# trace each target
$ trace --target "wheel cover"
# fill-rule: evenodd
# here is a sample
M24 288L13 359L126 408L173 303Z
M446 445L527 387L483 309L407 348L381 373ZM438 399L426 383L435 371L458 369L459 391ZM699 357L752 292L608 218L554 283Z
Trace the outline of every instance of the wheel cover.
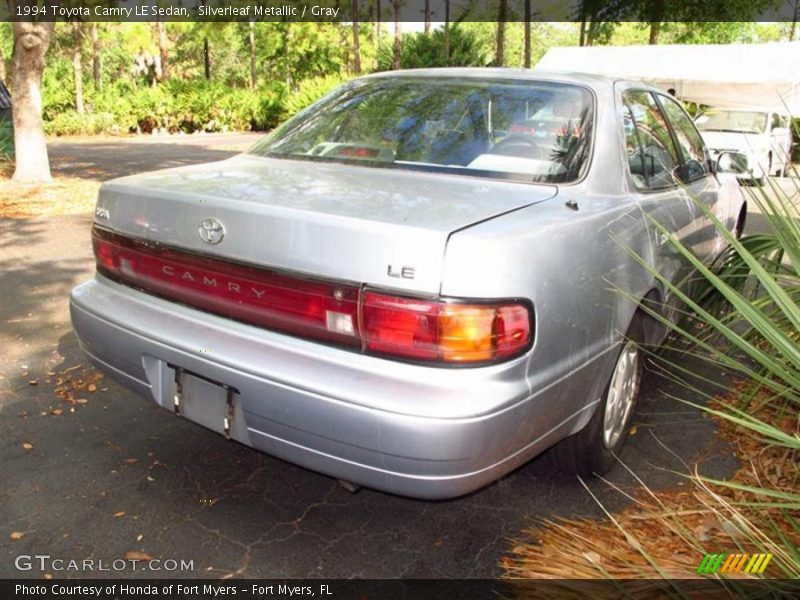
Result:
M606 400L603 424L603 439L606 449L611 450L615 447L622 435L635 406L640 384L640 352L638 344L633 341L627 341L624 346L617 360L610 384Z

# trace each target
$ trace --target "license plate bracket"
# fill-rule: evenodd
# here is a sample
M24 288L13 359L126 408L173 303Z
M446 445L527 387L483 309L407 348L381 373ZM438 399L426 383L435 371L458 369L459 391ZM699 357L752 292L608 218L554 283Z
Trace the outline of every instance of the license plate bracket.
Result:
M241 411L239 407L239 393L237 389L226 384L215 381L192 372L170 363L168 367L174 371L174 386L172 407L175 414L189 419L212 430L222 434L229 440L238 415Z

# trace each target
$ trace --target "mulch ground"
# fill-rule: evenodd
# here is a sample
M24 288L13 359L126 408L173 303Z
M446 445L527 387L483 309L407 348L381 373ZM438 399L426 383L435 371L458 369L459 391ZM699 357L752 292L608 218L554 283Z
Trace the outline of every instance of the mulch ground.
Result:
M632 504L619 514L608 513L607 520L538 520L513 543L513 550L501 560L504 577L546 579L684 579L698 577L696 571L706 553L773 552L775 556L764 577L797 578L797 548L800 543L800 512L797 508L797 491L800 487L800 457L789 451L769 445L751 433L738 428L726 419L714 417L718 421L719 434L730 442L742 466L729 481L733 486L716 484L688 474L686 483L678 490L654 492L646 488L631 498ZM754 402L748 410L762 421L773 424L790 436L800 436L800 425L796 416L777 412L770 404ZM722 398L710 406L720 411L725 403L736 403L730 398ZM784 494L783 507L779 496L767 497L754 488L766 488L773 494ZM744 384L740 384L729 393L738 397ZM754 576L738 573L729 577L748 578Z
M13 173L11 165L0 163L0 218L22 219L35 217L80 214L90 214L94 208L100 183L96 181L66 177L54 177L52 183L44 184L17 184L10 179Z

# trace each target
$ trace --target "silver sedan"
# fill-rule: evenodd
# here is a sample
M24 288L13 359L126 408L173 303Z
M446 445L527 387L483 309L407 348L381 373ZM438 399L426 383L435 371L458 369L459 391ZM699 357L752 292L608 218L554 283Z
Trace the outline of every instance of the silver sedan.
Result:
M644 346L661 342L667 330L641 308L646 302L674 320L677 300L635 256L672 281L681 281L688 268L657 223L709 262L725 247L724 238L703 210L703 204L733 231L742 228L746 208L735 178L718 174L693 123L676 100L643 84L584 75L496 69L446 69L384 73L351 81L284 124L245 154L221 162L153 172L108 182L100 190L93 232L97 276L73 289L70 313L83 350L97 366L170 411L253 448L354 484L419 498L455 497L485 486L553 445L558 464L584 474L607 472L623 448L640 389Z

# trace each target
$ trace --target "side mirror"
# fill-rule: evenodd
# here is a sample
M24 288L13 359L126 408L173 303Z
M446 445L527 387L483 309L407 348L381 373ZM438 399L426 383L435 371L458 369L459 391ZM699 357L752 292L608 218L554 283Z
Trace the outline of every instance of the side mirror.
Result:
M720 153L717 157L715 165L715 172L720 173L729 173L738 175L751 174L752 170L748 165L748 157L742 153L731 151L725 151Z

